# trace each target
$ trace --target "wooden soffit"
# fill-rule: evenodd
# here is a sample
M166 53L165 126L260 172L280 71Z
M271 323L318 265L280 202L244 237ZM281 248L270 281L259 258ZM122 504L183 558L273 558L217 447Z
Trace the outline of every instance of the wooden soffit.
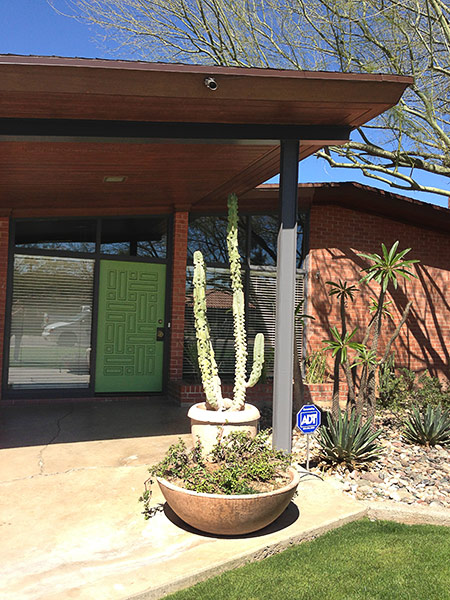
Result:
M395 105L412 79L400 76L347 74L249 69L49 57L8 56L0 56L0 210L12 210L17 216L50 212L71 213L138 212L152 210L165 212L207 201L219 201L231 191L242 194L279 172L279 139L300 138L300 158L304 158L325 145L345 142L351 130ZM126 181L117 184L105 183L105 176L126 176ZM205 85L205 77L213 77L218 87L213 91Z

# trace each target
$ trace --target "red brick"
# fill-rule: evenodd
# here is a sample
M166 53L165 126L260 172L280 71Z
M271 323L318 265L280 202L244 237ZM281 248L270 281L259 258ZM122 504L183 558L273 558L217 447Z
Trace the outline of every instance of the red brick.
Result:
M450 345L448 292L450 281L450 238L443 233L400 222L381 216L367 214L338 206L315 206L311 209L308 289L309 293L307 313L316 317L307 327L307 342L310 350L319 347L324 339L328 339L330 326L340 325L338 302L328 296L326 281L341 279L356 284L360 278L360 267L367 262L357 256L357 252L380 253L382 241L389 247L398 239L400 249L411 247L411 251L406 258L415 258L421 261L415 270L420 278L401 282L398 291L388 290L388 300L392 300L391 310L397 323L404 306L411 299L413 304L408 320L394 346L397 367L404 366L416 371L427 370L436 375L450 377L448 351ZM347 307L349 329L358 326L364 331L369 318L367 303L370 296L376 296L379 289L377 283L369 286L360 286L361 291ZM381 347L396 327L391 323L385 323L382 334ZM322 223L332 224L333 228L324 227ZM316 278L317 271L321 275Z

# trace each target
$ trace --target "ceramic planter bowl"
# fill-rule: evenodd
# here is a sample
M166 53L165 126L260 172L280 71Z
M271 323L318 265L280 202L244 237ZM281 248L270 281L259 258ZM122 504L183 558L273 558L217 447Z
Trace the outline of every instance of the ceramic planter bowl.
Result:
M297 471L290 466L287 471L292 479L288 484L274 491L259 494L243 495L226 495L199 493L182 488L161 478L156 478L166 501L172 510L185 522L198 530L219 535L240 535L249 533L259 530L273 522L282 514L289 504L297 488L300 477Z
M198 403L191 407L188 412L188 416L191 420L191 430L194 444L200 439L205 454L209 453L217 442L217 437L220 430L223 429L223 435L226 436L232 431L248 432L253 437L256 435L260 416L259 410L254 406L246 403L243 411L217 411L207 410L204 403Z

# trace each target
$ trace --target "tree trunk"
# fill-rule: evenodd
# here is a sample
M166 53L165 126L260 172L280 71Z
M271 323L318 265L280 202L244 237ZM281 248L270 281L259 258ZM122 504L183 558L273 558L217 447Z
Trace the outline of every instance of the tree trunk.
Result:
M339 351L336 356L335 359L333 377L333 385L332 408L332 415L333 419L337 419L339 417L340 411L339 397L340 391L340 383L339 379L341 356L341 352Z

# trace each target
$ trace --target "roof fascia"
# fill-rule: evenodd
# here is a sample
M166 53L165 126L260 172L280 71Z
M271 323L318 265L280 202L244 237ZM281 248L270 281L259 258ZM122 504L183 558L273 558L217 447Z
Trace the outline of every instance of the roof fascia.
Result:
M76 141L95 142L130 142L135 141L151 143L176 140L182 140L186 142L241 143L264 143L272 145L280 140L300 140L322 145L341 144L348 141L352 128L348 126L336 125L233 124L213 123L187 123L183 122L169 123L137 121L87 120L71 119L37 119L3 118L0 122L0 141L37 141L46 142L63 141L72 142Z

